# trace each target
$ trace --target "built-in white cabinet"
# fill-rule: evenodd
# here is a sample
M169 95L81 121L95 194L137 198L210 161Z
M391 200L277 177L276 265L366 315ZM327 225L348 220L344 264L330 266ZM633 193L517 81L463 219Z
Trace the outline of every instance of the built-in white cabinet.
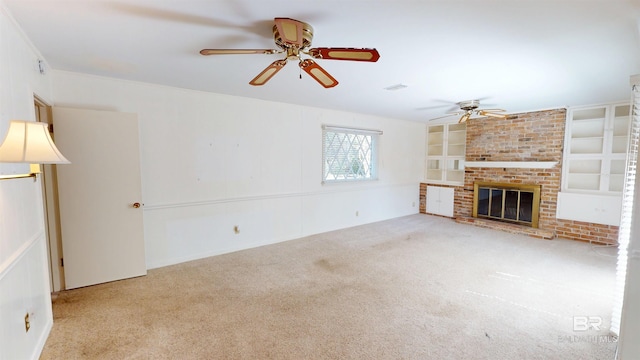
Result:
M611 225L620 225L621 194L623 189L630 129L630 105L625 103L583 107L568 109L565 133L565 148L563 165L562 188L558 196L557 218Z
M599 195L562 192L558 194L557 205L557 218L616 226L620 226L622 195Z
M427 126L427 142L426 169L425 178L427 182L431 183L461 185L464 181L464 169L466 138L466 124L444 124Z
M453 217L454 211L454 188L433 186L427 186L426 195L426 212L428 213L450 217Z
M607 193L616 194L620 193L623 187L630 128L630 104L615 104L594 107L574 108L568 111L565 141L565 155L562 190L586 193L603 194Z

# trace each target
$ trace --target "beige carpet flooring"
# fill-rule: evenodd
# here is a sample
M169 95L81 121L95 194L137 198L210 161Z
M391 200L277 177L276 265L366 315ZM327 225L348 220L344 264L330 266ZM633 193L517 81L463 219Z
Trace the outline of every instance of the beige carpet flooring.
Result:
M41 359L530 359L612 359L616 349L608 334L615 272L615 249L567 240L543 240L456 223L450 219L419 214L148 271L148 276L59 293L53 305L54 325ZM573 328L575 316L602 317L601 329Z

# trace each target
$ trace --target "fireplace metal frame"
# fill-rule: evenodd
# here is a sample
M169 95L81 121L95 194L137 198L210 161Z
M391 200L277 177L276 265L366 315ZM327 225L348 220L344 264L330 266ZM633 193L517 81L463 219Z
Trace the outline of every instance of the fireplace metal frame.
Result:
M490 182L474 182L473 204L472 215L475 219L479 217L484 218L508 222L520 224L533 227L534 228L538 228L539 218L541 185L525 184L502 183ZM502 217L498 218L493 216L478 215L478 200L479 188L486 188L500 190L518 190L533 193L532 216L532 221L530 222L521 221L504 218L504 206L505 196L502 197L503 204L502 205Z

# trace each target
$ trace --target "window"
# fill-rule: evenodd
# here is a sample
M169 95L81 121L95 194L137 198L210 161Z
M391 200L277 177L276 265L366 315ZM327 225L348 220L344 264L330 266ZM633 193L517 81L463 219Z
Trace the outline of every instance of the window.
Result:
M335 127L331 126L323 126L323 182L350 181L377 180L378 137L383 133L381 131Z

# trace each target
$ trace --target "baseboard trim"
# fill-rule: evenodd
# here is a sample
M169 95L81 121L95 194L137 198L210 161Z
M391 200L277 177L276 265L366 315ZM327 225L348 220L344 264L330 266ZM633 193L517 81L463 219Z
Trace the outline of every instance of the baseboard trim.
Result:
M50 317L45 325L45 328L43 332L42 332L34 349L31 359L35 360L39 359L45 346L47 340L51 332L53 325L53 319L51 318Z

